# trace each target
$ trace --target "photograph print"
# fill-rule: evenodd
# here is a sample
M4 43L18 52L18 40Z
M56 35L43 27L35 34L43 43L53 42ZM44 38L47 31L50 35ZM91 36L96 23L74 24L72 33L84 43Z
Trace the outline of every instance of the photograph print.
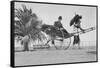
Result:
M12 65L17 67L24 66L35 66L44 65L63 64L76 63L93 62L97 62L97 40L97 24L98 26L97 19L97 6L91 5L81 5L69 4L51 3L34 2L12 1L13 5L11 10L13 11L13 22L10 23L14 25L10 27L15 27L11 30L13 30L13 34L12 36L14 39L13 43L15 44L10 46L15 48L12 49L11 47L11 51L14 50L11 53L13 57L13 60L10 62L15 65Z

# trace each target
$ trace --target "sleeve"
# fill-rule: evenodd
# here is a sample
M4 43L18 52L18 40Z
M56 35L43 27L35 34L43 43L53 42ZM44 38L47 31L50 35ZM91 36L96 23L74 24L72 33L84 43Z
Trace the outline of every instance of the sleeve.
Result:
M59 23L59 27L62 28L63 28L63 27L60 21Z
M54 25L55 27L57 22L55 20Z

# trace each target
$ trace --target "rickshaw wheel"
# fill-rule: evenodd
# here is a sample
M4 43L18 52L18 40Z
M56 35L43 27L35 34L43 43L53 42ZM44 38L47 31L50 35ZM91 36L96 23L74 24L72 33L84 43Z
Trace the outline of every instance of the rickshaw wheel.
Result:
M65 50L69 48L71 43L71 38L66 38L68 39L58 39L60 40L56 39L55 42L55 46L59 49L64 49Z
M62 46L63 49L66 50L70 47L71 43L71 38L66 38L68 39L64 39Z

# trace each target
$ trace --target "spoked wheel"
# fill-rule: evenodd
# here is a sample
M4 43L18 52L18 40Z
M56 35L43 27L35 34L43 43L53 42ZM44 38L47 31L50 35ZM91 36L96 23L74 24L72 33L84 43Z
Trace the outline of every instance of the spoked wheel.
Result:
M64 49L65 50L69 48L71 43L71 38L66 38L68 39L58 39L60 40L56 39L55 42L55 46L59 49Z
M71 43L71 38L67 38L66 40L65 38L62 42L61 48L65 50L66 50L70 47Z

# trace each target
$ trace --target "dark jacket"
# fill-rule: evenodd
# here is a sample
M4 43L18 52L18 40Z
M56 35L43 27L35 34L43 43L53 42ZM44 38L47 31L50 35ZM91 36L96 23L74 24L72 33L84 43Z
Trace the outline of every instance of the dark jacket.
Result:
M54 26L59 28L63 28L63 27L60 21L55 21Z

